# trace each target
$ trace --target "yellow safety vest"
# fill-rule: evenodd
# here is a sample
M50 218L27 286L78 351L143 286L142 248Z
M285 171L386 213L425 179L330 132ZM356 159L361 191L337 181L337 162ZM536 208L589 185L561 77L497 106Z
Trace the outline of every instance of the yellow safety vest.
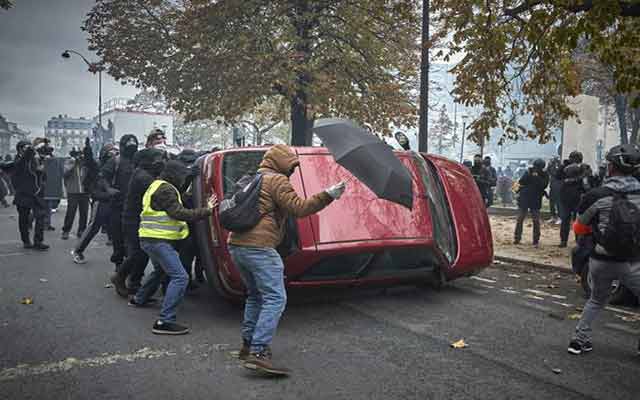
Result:
M182 206L182 201L179 191L171 184L163 180L154 180L145 193L142 200L143 209L140 215L141 220L139 230L139 237L144 238L149 238L169 240L181 240L186 238L189 234L188 226L186 222L173 219L164 211L157 211L152 209L151 204L151 200L152 196L161 185L165 183L170 185L174 189L178 195L178 201Z

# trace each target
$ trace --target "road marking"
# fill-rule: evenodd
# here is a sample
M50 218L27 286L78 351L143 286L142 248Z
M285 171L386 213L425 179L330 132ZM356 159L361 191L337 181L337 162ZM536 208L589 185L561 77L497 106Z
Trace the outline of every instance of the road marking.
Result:
M487 283L497 283L497 281L489 279L476 276L471 276L470 279L471 279Z
M565 296L552 294L551 297L556 299L563 300L567 299L567 297Z
M534 295L529 294L522 297L524 297L525 298L537 300L539 300L543 301L545 299L543 298L538 296L534 296Z
M488 289L495 289L495 287L490 285L479 284L478 286Z
M26 255L26 253L3 253L5 254L0 253L0 257L6 257L19 256Z
M604 309L611 311L623 314L629 315L640 318L640 314L614 307L608 306Z
M500 291L508 294L519 294L519 292L518 291L505 288L504 289L500 289Z
M524 305L523 306L547 313L551 312L554 310L552 308L534 303L530 302L525 302L520 304Z
M524 289L524 291L530 293L534 295L541 296L554 296L550 293L534 289Z
M92 368L115 364L119 362L132 362L143 359L156 359L174 356L177 354L166 350L155 350L145 347L132 353L126 354L107 354L97 357L82 359L78 359L71 357L61 361L32 365L26 364L21 364L13 368L7 368L0 371L0 381L7 381L29 376L34 376L52 373L65 372L74 368Z
M573 305L572 304L564 303L556 301L552 301L552 303L568 308L573 307Z

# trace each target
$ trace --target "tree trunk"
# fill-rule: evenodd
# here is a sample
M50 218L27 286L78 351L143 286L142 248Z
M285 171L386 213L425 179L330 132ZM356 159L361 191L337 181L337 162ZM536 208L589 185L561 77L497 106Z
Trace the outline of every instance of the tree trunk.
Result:
M312 121L308 118L307 111L306 94L300 91L298 95L291 100L291 124L292 128L291 141L291 146L310 146L312 143L312 135L311 131L312 125Z
M638 136L640 128L640 107L636 107L638 108L633 108L631 111L631 126L630 143L637 144L638 142Z
M615 97L615 108L618 118L620 138L620 144L628 144L629 142L628 137L626 116L627 106L627 100L626 96L618 93Z

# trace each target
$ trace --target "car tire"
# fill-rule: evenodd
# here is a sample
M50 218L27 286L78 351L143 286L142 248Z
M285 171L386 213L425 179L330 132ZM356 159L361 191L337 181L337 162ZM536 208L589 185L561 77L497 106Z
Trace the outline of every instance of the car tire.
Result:
M632 304L636 302L637 300L630 291L618 282L616 281L612 286L609 303L615 305L623 305ZM584 293L586 299L590 298L591 292L591 282L589 274L589 264L585 265L580 274L581 278L581 285L583 289Z

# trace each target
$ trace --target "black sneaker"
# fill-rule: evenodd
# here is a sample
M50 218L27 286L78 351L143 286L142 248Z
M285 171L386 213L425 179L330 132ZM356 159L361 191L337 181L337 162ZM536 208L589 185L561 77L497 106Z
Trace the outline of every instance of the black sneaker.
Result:
M23 243L23 248L26 249L33 249L34 247L32 243L30 242L27 242Z
M40 242L38 243L34 243L33 248L33 249L41 251L45 251L49 249L50 247L50 246L44 243Z
M84 231L78 231L77 234L77 238L82 238L82 234L83 236Z
M159 320L153 325L152 331L154 334L165 335L183 335L189 333L190 329L189 328L176 323L164 322Z
M152 306L156 304L157 304L158 300L155 298L151 298L147 299L147 301L143 303L137 303L135 299L135 297L131 297L128 303L129 306L134 307L142 308Z
M61 239L64 240L68 240L69 238L69 232L65 232L63 231L61 235Z
M55 227L51 226L49 226L45 228L47 229L45 230L50 231L55 231Z
M593 350L592 344L589 342L581 343L574 339L570 343L568 348L568 352L571 354L578 355L589 352Z
M557 247L562 248L567 248L568 246L567 242L561 242L559 246Z
M72 258L74 263L79 264L84 264L87 262L86 261L83 254L75 251L76 250L71 250L70 255L71 253Z

